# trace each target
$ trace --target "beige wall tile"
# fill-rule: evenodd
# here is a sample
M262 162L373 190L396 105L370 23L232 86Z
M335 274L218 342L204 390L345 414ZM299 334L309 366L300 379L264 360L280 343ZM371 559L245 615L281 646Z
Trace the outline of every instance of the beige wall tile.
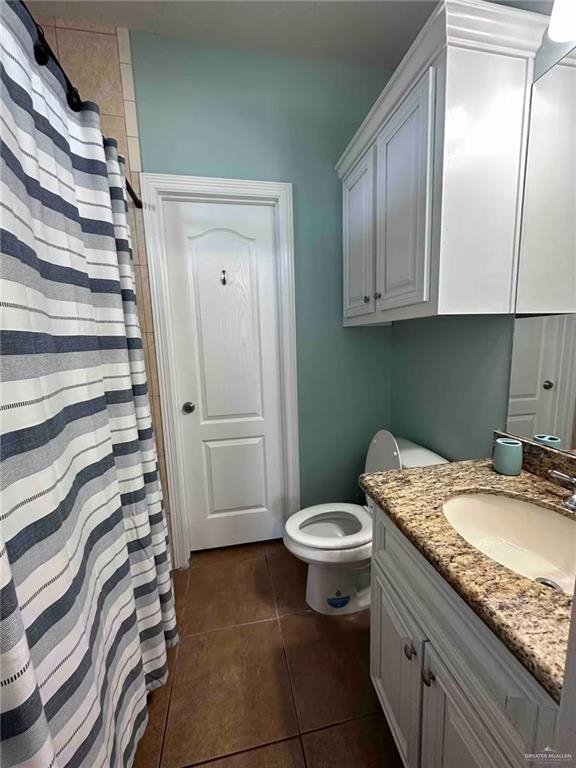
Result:
M105 138L115 138L118 142L118 153L126 159L128 156L128 148L124 120L123 116L101 114L101 127L102 133Z
M120 66L121 68L121 77L123 93L124 100L135 101L135 95L133 75L133 70L131 64L122 63Z
M156 440L157 450L159 455L164 456L164 451L163 430L160 401L159 396L151 398L152 408L152 418Z
M50 46L55 54L59 57L58 47L57 42L57 37L55 28L49 26L41 25L44 33L45 38L47 42Z
M138 253L139 265L147 265L147 252L146 248L143 215L142 210L135 210L136 237Z
M145 322L145 316L143 310L144 301L140 268L138 266L134 266L135 291L136 295L136 300L141 334L145 334L147 330Z
M148 268L147 266L139 266L140 271L142 292L143 306L140 307L140 310L143 315L147 330L152 331L154 327L153 320L151 298Z
M148 346L147 341L147 333L143 332L141 327L141 332L142 340L144 361L147 378L149 380L150 363ZM149 395L150 393L150 386L149 388Z
M140 174L137 172L133 172L130 174L130 178L133 189L138 192L139 195L141 191L140 178Z
M46 27L54 27L56 21L55 17L47 15L40 14L34 13L33 16L35 22L39 25L45 30Z
M138 137L138 124L136 107L136 103L133 101L129 101L125 100L124 103L126 126L126 132L129 137Z
M148 370L148 377L149 387L154 396L160 397L159 384L156 350L154 333L147 333L146 338L148 350L148 358L150 362L150 366Z
M127 140L128 144L128 152L131 170L137 172L141 172L142 170L140 155L140 150L138 137L129 136Z
M119 53L119 58L121 63L131 64L132 62L131 56L130 37L129 30L125 28L117 27L117 34Z
M147 380L149 397L151 399L159 394L154 385L154 378L155 364L153 364L150 355L150 348L149 337L154 335L153 333L147 332L142 334L142 340L145 362Z
M94 101L99 105L102 114L111 115L124 115L118 48L116 37L111 35L57 27L57 38L60 61L73 84L78 88L82 99Z
M80 30L90 32L95 32L112 35L116 35L116 28L114 25L110 25L80 20L57 18L56 21L56 26L65 29Z
M129 197L128 198L128 203L127 216L131 234L132 257L133 267L138 267L140 263L137 244L136 233L136 229L135 210L136 210Z
M161 458L159 455L158 462L158 467L160 476L160 480L164 494L166 500L168 486L167 479L166 465L163 455Z

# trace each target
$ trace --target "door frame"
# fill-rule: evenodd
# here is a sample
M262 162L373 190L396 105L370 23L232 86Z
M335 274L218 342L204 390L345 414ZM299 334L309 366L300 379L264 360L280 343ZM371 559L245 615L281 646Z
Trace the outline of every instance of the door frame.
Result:
M287 517L297 511L300 504L296 341L292 185L287 183L150 173L141 173L141 189L155 336L160 392L170 503L171 548L175 568L186 568L189 562L191 547L190 523L185 511L192 506L192 491L185 479L183 439L179 425L179 405L176 395L176 359L172 321L167 308L170 304L163 208L166 201L224 201L271 205L275 208L277 237L277 260L281 394L284 444L285 496L287 500Z

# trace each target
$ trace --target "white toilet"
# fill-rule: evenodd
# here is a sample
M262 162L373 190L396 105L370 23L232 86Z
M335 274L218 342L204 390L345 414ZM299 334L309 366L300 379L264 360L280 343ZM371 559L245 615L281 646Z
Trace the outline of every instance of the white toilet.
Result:
M368 506L334 502L312 506L301 510L290 517L285 524L284 544L291 553L308 564L306 601L313 610L325 614L344 614L356 612L370 606L370 563L372 548L372 522L371 513ZM401 438L395 438L389 431L381 430L371 440L366 459L365 472L373 472L446 463L446 459L423 447Z

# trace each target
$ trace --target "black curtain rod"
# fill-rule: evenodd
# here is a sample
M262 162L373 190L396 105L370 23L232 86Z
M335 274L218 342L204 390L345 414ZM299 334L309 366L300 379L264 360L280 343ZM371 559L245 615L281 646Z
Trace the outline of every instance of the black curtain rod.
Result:
M46 65L51 58L61 73L65 81L67 91L66 96L68 105L72 111L79 112L83 107L83 102L77 88L73 86L65 71L45 37L42 27L36 21L27 6L24 0L20 0L21 5L23 6L36 28L38 39L34 46L34 53L36 62L40 65ZM127 191L131 198L135 207L141 209L143 205L141 200L132 187L128 179L125 178L126 187Z

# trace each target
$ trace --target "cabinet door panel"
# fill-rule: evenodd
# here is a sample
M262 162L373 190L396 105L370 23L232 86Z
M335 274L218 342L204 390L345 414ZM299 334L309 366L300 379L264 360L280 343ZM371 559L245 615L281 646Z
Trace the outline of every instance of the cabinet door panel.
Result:
M511 768L511 764L495 743L486 725L479 719L459 688L455 680L442 663L430 644L425 646L424 675L428 680L431 672L433 677L429 685L423 685L421 768L502 768Z
M377 246L376 269L377 311L412 305L428 300L429 290L432 183L432 158L434 115L434 69L430 68L423 79L419 82L384 126L377 140Z
M374 566L372 582L371 651L371 675L397 746L405 765L411 768L417 768L419 751L420 731L421 683L420 677L425 637L382 573Z
M374 161L375 151L372 147L343 181L343 238L344 274L344 317L351 317L374 312L375 307L374 294L375 220Z

